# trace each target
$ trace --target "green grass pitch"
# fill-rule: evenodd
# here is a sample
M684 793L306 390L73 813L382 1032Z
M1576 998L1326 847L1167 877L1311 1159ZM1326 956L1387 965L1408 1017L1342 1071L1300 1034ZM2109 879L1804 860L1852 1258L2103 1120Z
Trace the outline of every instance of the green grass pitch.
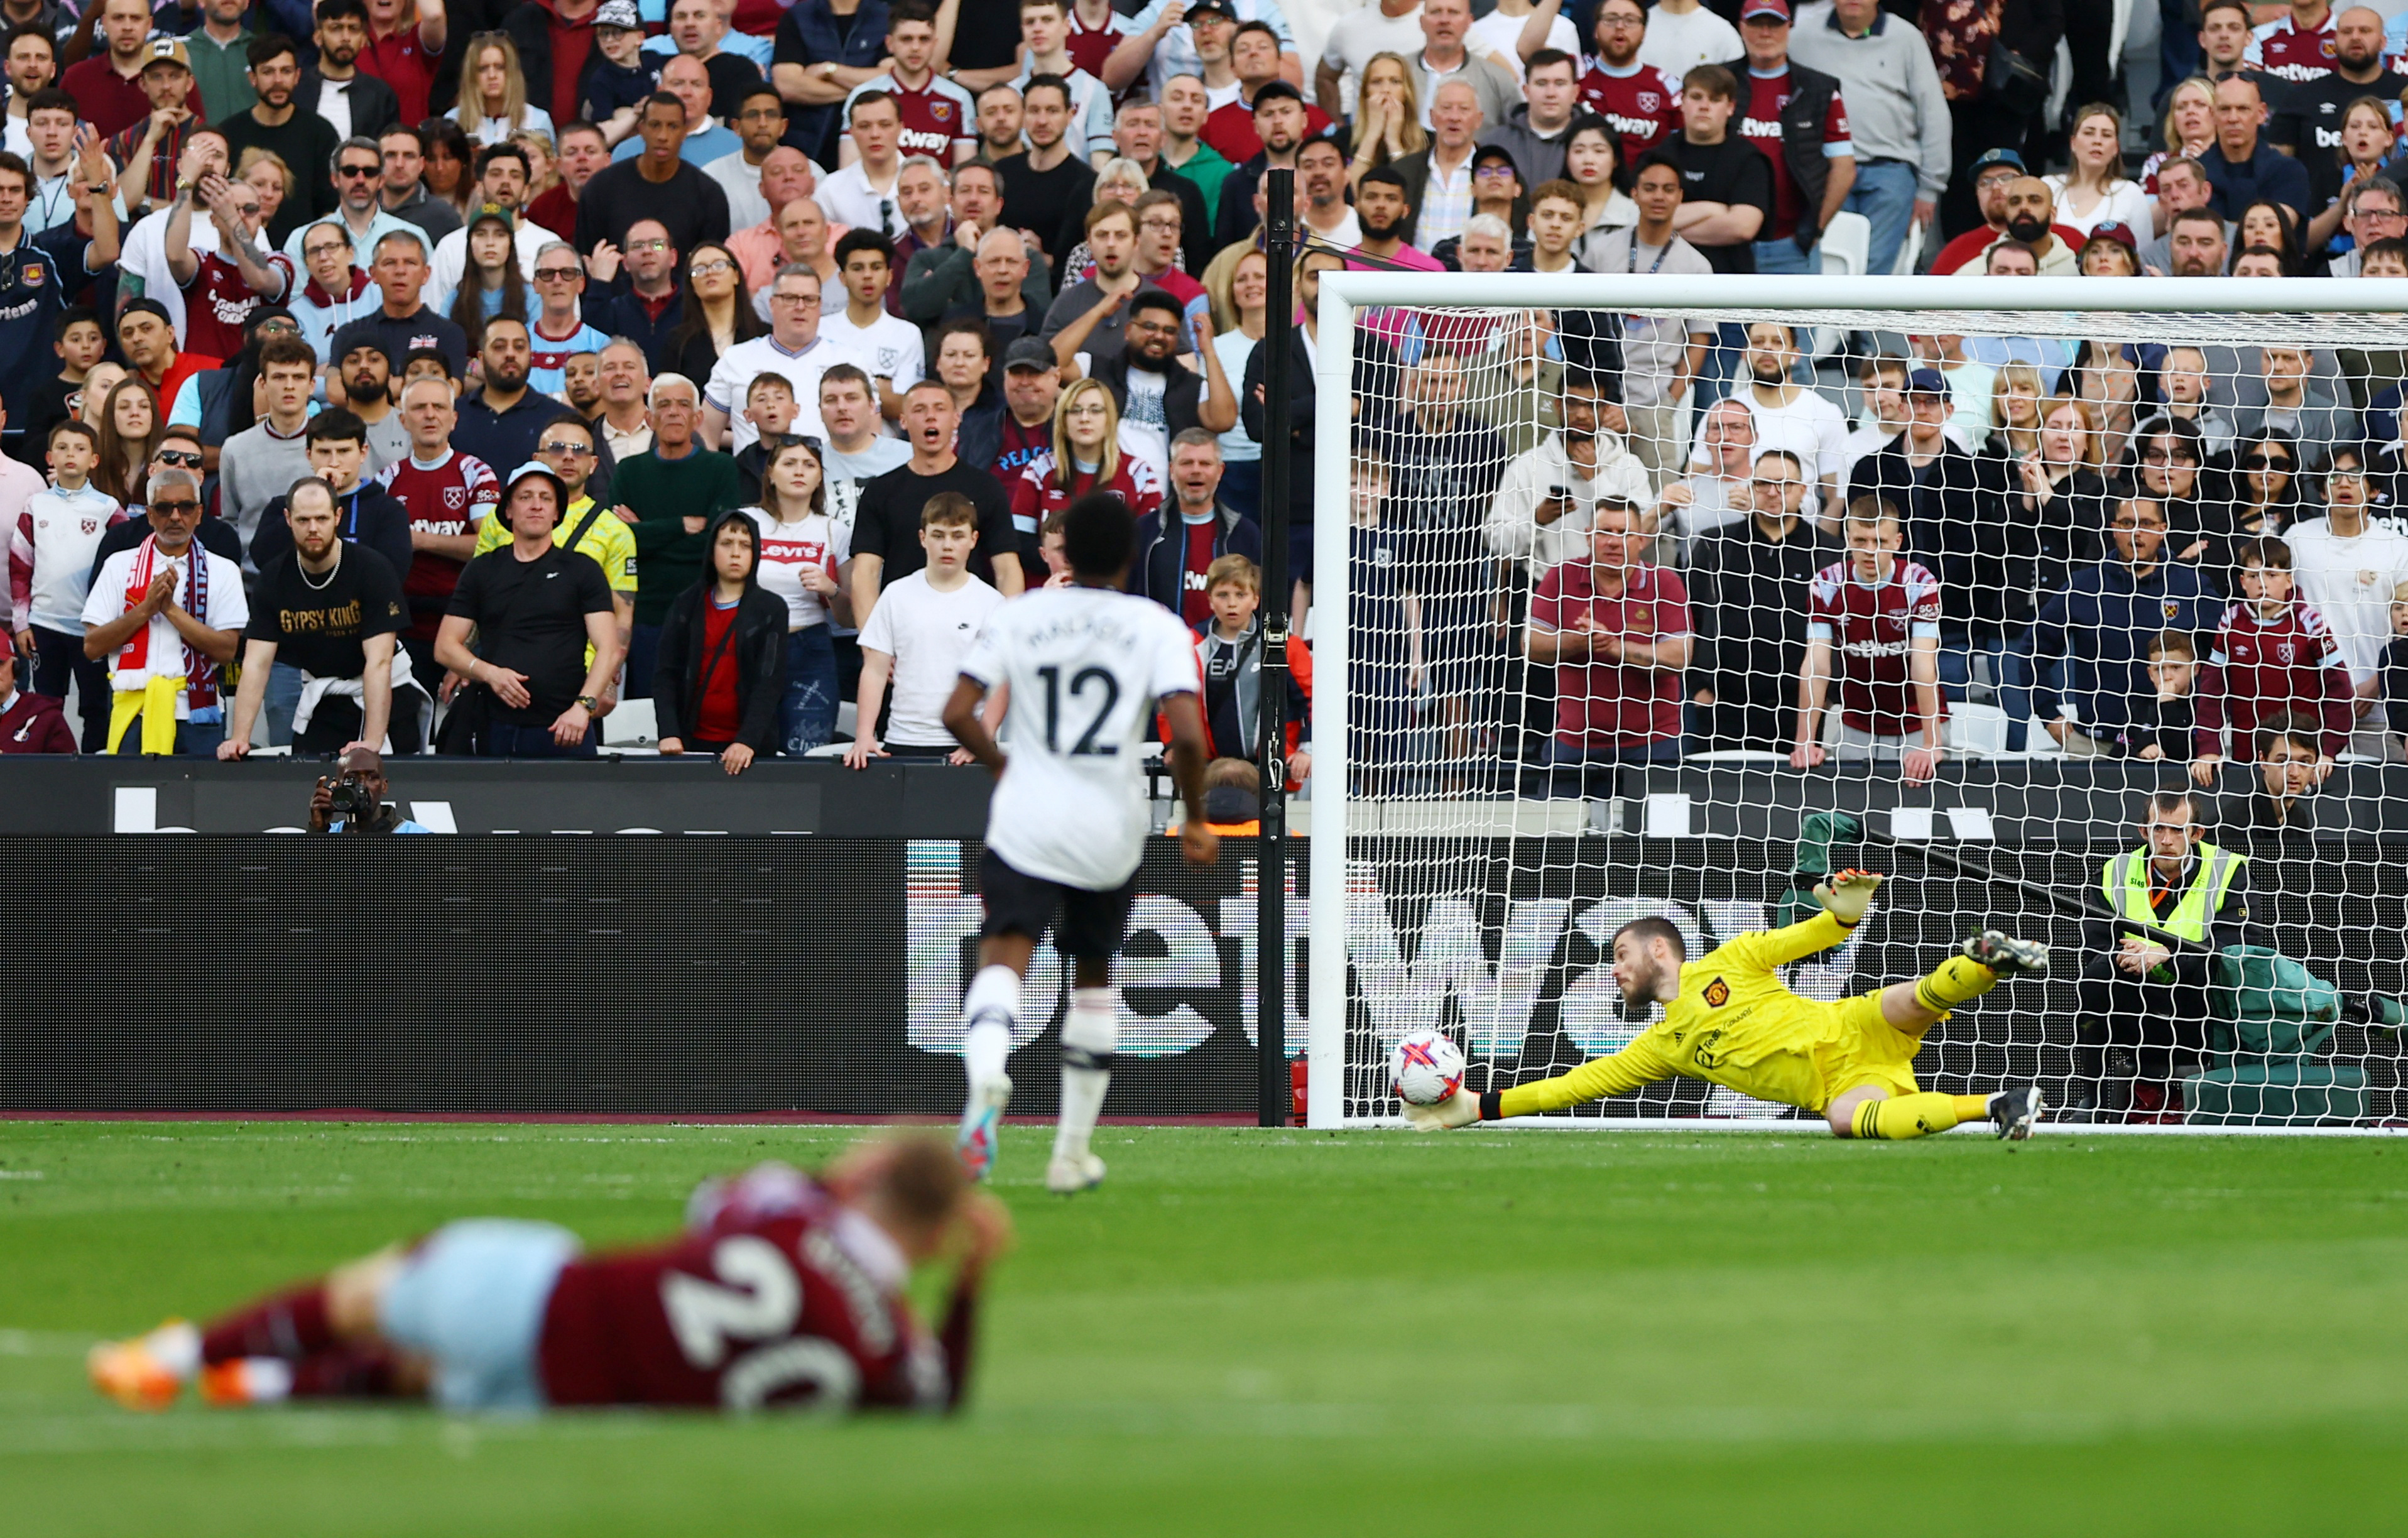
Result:
M91 1338L216 1308L457 1215L543 1215L604 1243L668 1231L694 1180L769 1155L811 1163L852 1135L833 1128L10 1123L0 1128L0 1517L10 1534L901 1533L1800 1532L2327 1533L2391 1531L2408 1488L2408 1145L2382 1141L2044 1137L2016 1148L1965 1135L1915 1145L1844 1144L1819 1135L1345 1134L1105 1128L1111 1183L1068 1203L1037 1186L1045 1133L1011 1128L1001 1179L1023 1239L993 1294L973 1409L959 1421L830 1424L623 1414L493 1423L377 1407L132 1416L87 1393L79 1356Z

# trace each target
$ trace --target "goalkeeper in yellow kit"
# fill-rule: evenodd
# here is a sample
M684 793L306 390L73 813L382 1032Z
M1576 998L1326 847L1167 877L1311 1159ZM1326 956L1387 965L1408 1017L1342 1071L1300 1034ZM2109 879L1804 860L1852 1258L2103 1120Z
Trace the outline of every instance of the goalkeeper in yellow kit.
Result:
M1614 933L1612 972L1628 1009L1662 1002L1665 1015L1619 1052L1551 1078L1478 1096L1464 1089L1437 1105L1404 1107L1412 1126L1426 1131L1563 1109L1677 1075L1704 1079L1750 1096L1821 1114L1840 1138L1909 1139L1947 1130L1964 1121L1989 1120L2001 1139L2026 1139L2044 1105L2036 1085L2012 1085L1985 1097L1921 1091L1911 1068L1925 1033L1958 1005L1989 991L2005 974L2046 972L2046 945L1985 930L1926 977L1830 1003L1802 999L1783 985L1776 969L1843 941L1864 914L1882 877L1849 870L1813 889L1826 913L1785 927L1739 937L1689 962L1680 930L1662 917L1634 919Z

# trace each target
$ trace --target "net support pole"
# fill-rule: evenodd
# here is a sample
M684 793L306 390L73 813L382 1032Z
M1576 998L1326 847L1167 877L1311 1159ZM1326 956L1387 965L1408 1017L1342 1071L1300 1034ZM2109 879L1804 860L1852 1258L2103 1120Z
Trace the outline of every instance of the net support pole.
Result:
M1341 1124L1345 1101L1351 771L1348 754L1351 671L1349 530L1355 308L1334 291L1335 271L1323 273L1318 303L1314 453L1314 607L1333 619L1314 627L1312 832L1310 847L1308 1127L1335 1128Z
M1256 934L1259 954L1257 970L1258 1125L1268 1128L1288 1126L1293 1111L1285 1038L1286 999L1290 979L1286 927L1286 825L1284 709L1288 682L1287 645L1290 619L1288 563L1292 453L1290 366L1294 335L1293 266L1297 240L1292 168L1275 167L1267 171L1265 243L1267 289L1263 417L1262 515L1263 546L1258 747L1261 770Z

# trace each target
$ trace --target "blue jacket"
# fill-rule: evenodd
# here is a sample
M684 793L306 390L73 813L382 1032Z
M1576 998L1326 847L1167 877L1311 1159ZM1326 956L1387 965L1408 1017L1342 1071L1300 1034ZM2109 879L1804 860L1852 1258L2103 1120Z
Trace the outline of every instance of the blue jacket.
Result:
M2086 730L2096 736L2130 725L2134 697L2154 694L2145 673L2147 643L2159 630L2173 629L2205 637L2218 626L2225 604L2195 568L2162 562L2144 582L2135 583L2130 567L2118 557L2074 571L2065 589L2050 597L2029 631L2029 648L2034 668L2033 712L2044 721L2057 718L2060 703L2070 697Z
M2311 215L2310 180L2306 165L2260 140L2250 162L2236 165L2226 158L2220 145L2213 145L2200 157L2213 189L2209 205L2226 219L2237 221L2251 203L2264 199L2289 206L2303 223Z

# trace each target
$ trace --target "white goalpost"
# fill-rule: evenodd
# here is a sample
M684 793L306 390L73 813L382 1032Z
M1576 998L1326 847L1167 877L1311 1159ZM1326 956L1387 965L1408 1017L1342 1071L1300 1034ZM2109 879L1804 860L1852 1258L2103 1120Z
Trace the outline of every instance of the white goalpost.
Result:
M1795 992L1831 1000L1921 974L1967 934L1993 925L2051 942L2052 976L2014 980L1932 1030L1914 1064L1925 1087L1967 1093L2026 1078L2092 1128L2370 1129L2407 1112L2386 1006L2408 976L2408 711L2385 712L2384 651L2408 623L2408 468L2400 427L2408 370L2408 280L1834 278L1319 272L1312 479L1312 777L1306 1056L1312 1128L1397 1124L1385 1052L1409 1028L1443 1028L1466 1049L1471 1090L1512 1087L1620 1048L1654 1017L1626 1010L1609 973L1612 930L1643 914L1670 918L1691 956L1801 913L1797 870L1860 864L1892 878L1859 935L1786 973ZM2209 912L2195 949L2119 968L2122 916L2188 932L2174 898L2114 888L2109 860L2139 848L2178 788L2189 797L2191 871L2221 848L2243 870L2247 913ZM1685 1079L1550 1119L1582 1127L1768 1125L1789 1110ZM2254 971L2216 957L2227 941L2259 947Z

